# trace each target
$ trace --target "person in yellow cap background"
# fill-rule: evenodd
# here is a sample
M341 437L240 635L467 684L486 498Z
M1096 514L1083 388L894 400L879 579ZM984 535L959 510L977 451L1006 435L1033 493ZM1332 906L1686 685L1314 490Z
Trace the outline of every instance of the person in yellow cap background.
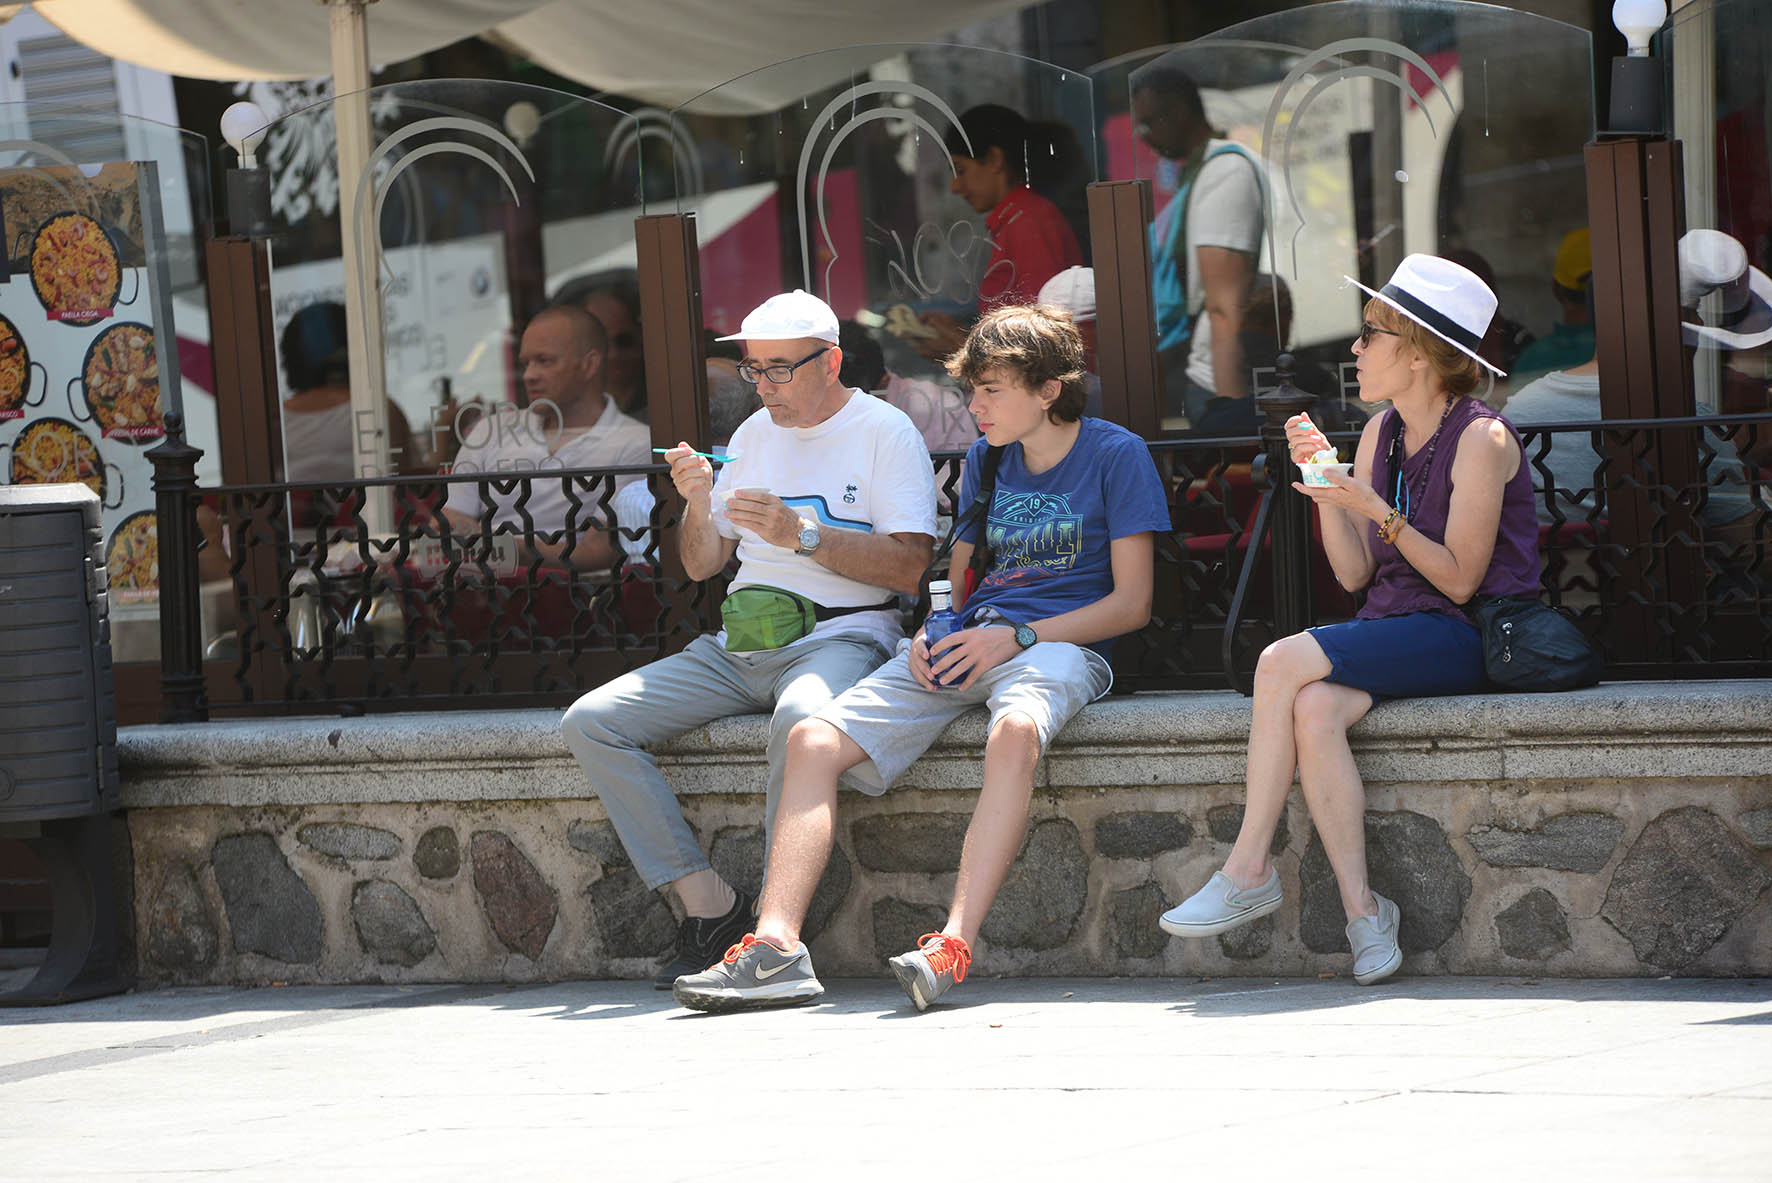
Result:
M1534 342L1521 352L1513 368L1513 386L1517 390L1546 372L1572 369L1591 359L1595 352L1595 333L1588 296L1592 275L1592 259L1589 228L1583 227L1565 234L1558 248L1552 274L1552 293L1562 311L1562 321L1553 327L1550 334Z

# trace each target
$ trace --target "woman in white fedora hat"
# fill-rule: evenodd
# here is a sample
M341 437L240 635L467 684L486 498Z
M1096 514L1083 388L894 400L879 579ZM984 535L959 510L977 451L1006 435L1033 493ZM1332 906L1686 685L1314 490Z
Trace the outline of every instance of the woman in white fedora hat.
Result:
M1279 909L1284 892L1269 850L1295 771L1340 890L1357 982L1376 983L1400 967L1402 919L1396 904L1370 890L1365 853L1363 788L1345 733L1376 704L1388 698L1469 693L1485 684L1479 632L1459 607L1476 595L1537 595L1539 566L1531 474L1512 426L1473 396L1487 367L1477 353L1498 301L1476 274L1443 258L1417 254L1404 259L1384 289L1369 292L1361 332L1354 345L1362 403L1390 402L1390 410L1369 420L1359 443L1351 478L1332 471L1328 488L1293 485L1320 506L1323 545L1339 583L1367 593L1356 619L1303 632L1268 645L1257 666L1244 817L1232 853L1204 887L1161 918L1165 932L1198 937L1222 933ZM1315 425L1301 415L1286 425L1292 458L1301 463L1330 445Z

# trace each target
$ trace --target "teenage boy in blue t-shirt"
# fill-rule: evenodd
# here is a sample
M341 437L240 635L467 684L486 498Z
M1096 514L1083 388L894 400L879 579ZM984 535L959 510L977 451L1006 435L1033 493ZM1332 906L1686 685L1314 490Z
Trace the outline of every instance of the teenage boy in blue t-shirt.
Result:
M972 391L970 409L983 433L967 456L961 503L972 505L988 468L987 449L1000 448L983 530L989 558L979 585L957 609L966 626L928 649L921 632L895 658L795 727L790 736L782 791L757 926L708 971L677 978L673 994L681 1005L706 1012L803 1003L823 994L799 932L832 847L838 779L877 796L913 763L956 716L981 703L991 711L980 796L965 841L948 922L889 964L919 1011L967 975L973 942L1025 834L1035 766L1053 736L1081 707L1108 691L1112 679L1108 656L1113 639L1147 623L1152 599L1154 531L1170 529L1165 491L1144 441L1112 423L1084 417L1083 346L1072 320L1052 308L1008 306L980 319L947 369ZM952 550L950 570L967 571L978 541L977 515L966 514Z

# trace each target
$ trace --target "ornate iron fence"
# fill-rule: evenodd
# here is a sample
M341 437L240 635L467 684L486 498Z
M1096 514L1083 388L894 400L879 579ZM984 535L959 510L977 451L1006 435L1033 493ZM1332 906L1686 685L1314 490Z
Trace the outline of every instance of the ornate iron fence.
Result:
M725 579L689 582L676 567L669 542L679 510L664 466L199 488L192 474L196 456L169 415L169 443L157 451L165 716L179 721L216 713L315 713L553 705L716 628ZM1570 614L1602 651L1611 677L1763 676L1772 672L1772 512L1765 466L1772 462L1772 414L1529 425L1520 428L1539 494L1544 598ZM1288 471L1279 426L1311 398L1283 390L1260 400L1270 422L1262 438L1175 439L1150 444L1172 493L1173 529L1158 540L1153 620L1116 647L1119 690L1247 687L1257 654L1270 639L1355 612L1358 599L1336 586L1314 535L1308 501L1268 473ZM958 497L959 454L934 457L944 512ZM541 489L565 495L564 523L537 522L532 499ZM471 486L477 512L456 517L441 511L454 487ZM205 633L198 588L220 603ZM1351 450L1357 434L1334 437Z

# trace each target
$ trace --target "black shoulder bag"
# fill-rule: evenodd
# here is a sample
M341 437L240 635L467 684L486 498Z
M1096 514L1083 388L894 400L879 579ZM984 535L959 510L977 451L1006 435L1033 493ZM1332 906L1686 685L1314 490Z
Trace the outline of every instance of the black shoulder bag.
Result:
M1559 612L1532 596L1494 596L1471 601L1464 610L1481 632L1486 676L1493 685L1510 691L1558 691L1588 687L1599 683L1603 668L1602 660L1583 634Z

